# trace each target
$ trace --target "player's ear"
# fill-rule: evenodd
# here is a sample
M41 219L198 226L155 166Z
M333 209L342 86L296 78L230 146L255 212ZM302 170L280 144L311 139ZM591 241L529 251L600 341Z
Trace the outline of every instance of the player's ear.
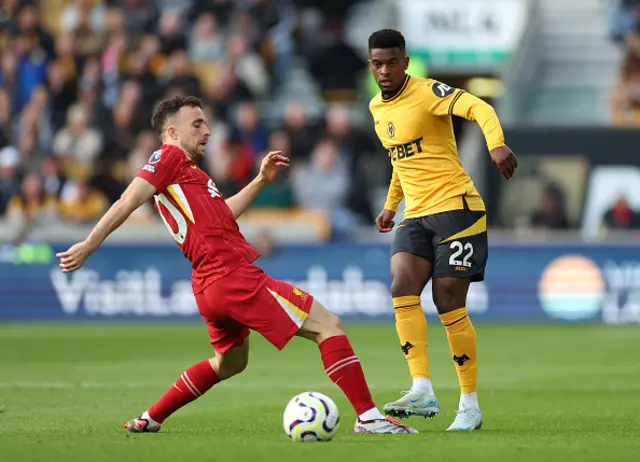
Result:
M175 141L179 140L178 139L177 132L175 126L171 125L170 124L167 128L167 134L169 138Z
M410 61L410 57L409 56L405 56L404 63L404 70L406 71L408 69Z

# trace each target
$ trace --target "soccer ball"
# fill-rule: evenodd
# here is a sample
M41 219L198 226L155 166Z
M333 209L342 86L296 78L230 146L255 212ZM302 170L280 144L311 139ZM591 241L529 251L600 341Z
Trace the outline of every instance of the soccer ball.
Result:
M316 392L304 392L293 397L286 406L283 417L283 425L285 433L295 442L321 441L330 441L335 434L339 426L339 412L337 406L330 398L323 394Z

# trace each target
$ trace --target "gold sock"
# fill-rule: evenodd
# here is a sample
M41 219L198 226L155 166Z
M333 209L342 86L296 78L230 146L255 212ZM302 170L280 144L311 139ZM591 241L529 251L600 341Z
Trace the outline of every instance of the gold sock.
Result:
M477 353L476 334L467 312L467 309L463 307L439 316L446 330L449 343L458 376L461 389L461 393L469 393L477 391Z
M396 327L399 339L404 353L406 357L411 375L414 379L420 377L429 379L430 377L427 353L427 324L425 315L420 303L420 296L403 296L393 298L394 311L396 320Z

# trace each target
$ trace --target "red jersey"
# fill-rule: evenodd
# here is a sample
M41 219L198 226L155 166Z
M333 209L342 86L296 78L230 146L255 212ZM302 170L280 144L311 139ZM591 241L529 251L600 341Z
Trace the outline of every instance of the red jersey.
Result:
M159 150L155 151L137 176L146 180L156 188L155 205L168 230L192 265L192 284L195 295L202 292L208 284L227 275L236 268L254 262L260 255L247 241L241 233L232 212L210 177L204 172L178 147L164 144Z

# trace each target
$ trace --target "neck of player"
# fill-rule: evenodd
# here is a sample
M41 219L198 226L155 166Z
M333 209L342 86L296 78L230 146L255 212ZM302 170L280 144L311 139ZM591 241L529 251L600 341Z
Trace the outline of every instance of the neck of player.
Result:
M381 91L382 97L386 100L390 99L394 97L400 92L404 85L408 77L408 76L406 73L401 83L396 89L389 91Z

